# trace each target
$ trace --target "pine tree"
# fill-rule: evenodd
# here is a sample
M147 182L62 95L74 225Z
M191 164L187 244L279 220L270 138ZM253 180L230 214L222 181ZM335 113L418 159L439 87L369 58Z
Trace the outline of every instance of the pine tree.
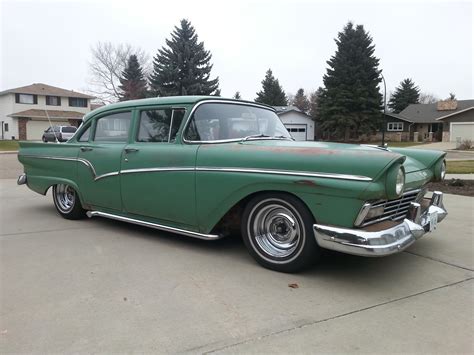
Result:
M309 100L310 106L308 115L311 116L313 120L318 121L319 119L319 108L320 96L321 96L323 92L323 88L319 87L318 89L310 94L310 98Z
M369 133L379 126L381 117L382 99L378 86L381 81L380 74L378 67L379 59L374 56L375 47L370 36L361 24L356 26L349 22L335 40L337 45L336 54L326 63L330 66L323 78L324 89L320 97L320 112L321 126L323 130L343 136L347 140L352 132L359 134L364 133Z
M262 90L257 93L257 97L254 102L262 103L273 106L286 106L288 103L287 98L278 80L273 75L271 69L266 72L266 76L262 82Z
M234 94L233 98L237 100L241 100L241 98L242 100L241 95L239 91L238 91Z
M299 109L303 112L306 113L309 111L310 107L310 102L306 96L303 88L299 88L297 92L292 101L291 104Z
M153 61L153 72L149 78L151 91L157 96L194 95L214 95L217 93L219 82L218 78L210 79L210 74L213 66L210 62L212 57L209 51L205 50L203 42L199 42L194 28L189 21L182 19L179 27L176 27L171 34L171 39L166 40L166 46L159 50Z
M400 84L395 90L390 99L388 103L388 107L395 113L399 113L411 104L419 103L420 93L419 89L411 79L408 78L403 80Z
M120 84L119 88L121 92L120 93L120 101L125 101L129 100L145 98L147 95L147 83L144 77L144 75L139 63L136 55L130 55L126 67L122 73L122 75L119 80Z

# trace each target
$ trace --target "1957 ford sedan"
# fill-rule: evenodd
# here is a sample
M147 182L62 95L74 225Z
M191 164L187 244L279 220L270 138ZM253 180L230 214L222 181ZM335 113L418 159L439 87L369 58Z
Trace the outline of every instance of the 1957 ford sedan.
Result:
M254 103L213 97L196 97L188 96L136 100L109 105L87 114L73 138L63 144L45 144L38 142L20 142L19 160L24 166L24 174L19 177L18 182L43 195L51 188L55 206L60 215L68 219L99 216L208 240L221 238L234 228L239 228L250 254L263 266L279 271L292 272L306 267L318 258L322 248L363 256L383 256L402 251L427 232L434 230L447 214L442 201L442 193L435 192L427 196L426 184L431 181L443 180L445 173L445 152L313 142L295 142L271 107Z

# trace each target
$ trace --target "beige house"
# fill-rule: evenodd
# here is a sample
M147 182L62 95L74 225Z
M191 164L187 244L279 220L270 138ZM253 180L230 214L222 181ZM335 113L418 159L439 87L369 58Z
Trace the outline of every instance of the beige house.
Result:
M31 85L7 90L0 92L0 109L1 139L40 140L44 131L51 125L69 125L78 126L85 114L91 111L91 101L94 97L89 95L44 84L40 83L36 83Z

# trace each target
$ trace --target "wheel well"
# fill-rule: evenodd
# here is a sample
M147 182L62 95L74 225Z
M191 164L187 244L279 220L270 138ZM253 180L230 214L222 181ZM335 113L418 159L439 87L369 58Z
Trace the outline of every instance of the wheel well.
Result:
M231 207L227 213L223 216L212 230L212 233L229 234L233 233L240 232L240 228L243 211L250 200L259 195L273 193L284 194L292 196L300 201L305 207L309 209L306 203L297 196L291 193L285 191L273 190L265 190L261 191L255 192L243 198Z

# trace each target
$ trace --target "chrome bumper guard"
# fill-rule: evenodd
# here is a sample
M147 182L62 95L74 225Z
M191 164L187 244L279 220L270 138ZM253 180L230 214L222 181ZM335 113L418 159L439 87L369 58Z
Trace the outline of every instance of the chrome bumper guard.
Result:
M17 182L17 184L20 185L26 184L27 180L27 178L26 174L22 174L18 177Z
M317 224L313 225L315 236L318 244L323 248L334 250L345 253L362 256L385 256L399 252L407 248L426 233L433 231L442 220L447 216L447 212L443 204L443 192L434 191L428 206L422 212L422 206L418 203L412 202L408 211L406 218L399 224L395 226L384 230L376 231L369 231L361 229L356 229L342 228Z

